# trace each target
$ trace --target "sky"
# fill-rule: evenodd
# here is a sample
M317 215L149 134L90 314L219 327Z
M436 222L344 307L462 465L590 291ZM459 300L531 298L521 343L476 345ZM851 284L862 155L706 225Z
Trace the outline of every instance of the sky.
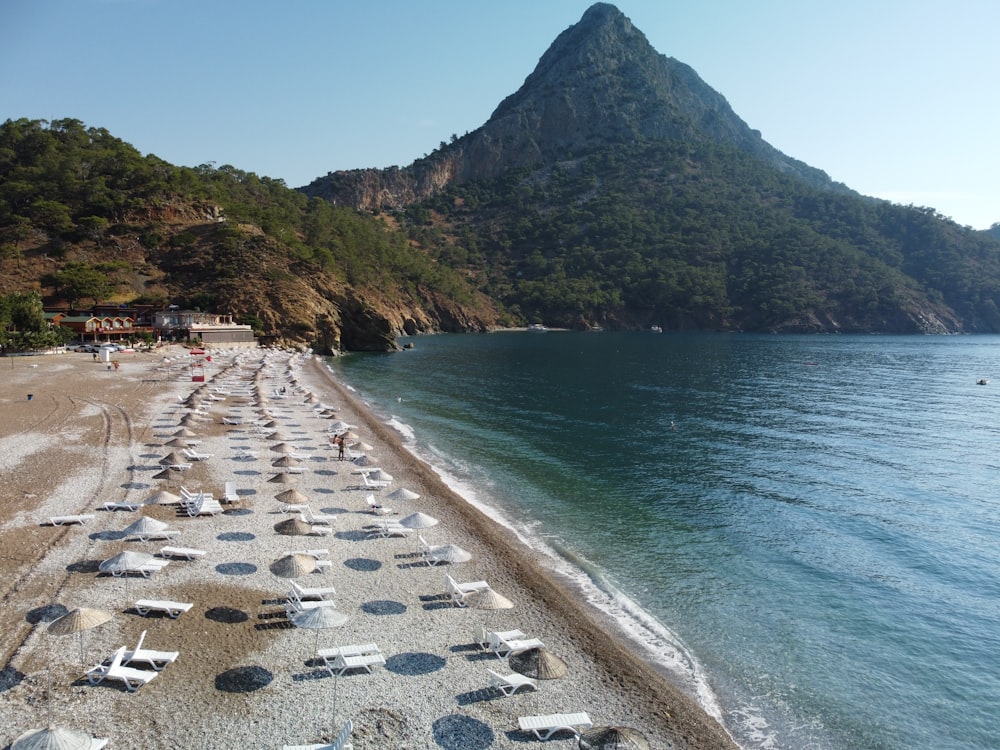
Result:
M581 19L591 0L282 0L0 0L0 120L74 118L178 166L227 165L299 187L334 170L405 165L485 123L502 100L519 88L558 34ZM982 230L1000 221L1000 42L1000 2L993 0L839 0L835 3L797 0L618 0L615 4L662 54L688 64L774 147L825 172L854 190L902 204L930 207L961 224Z

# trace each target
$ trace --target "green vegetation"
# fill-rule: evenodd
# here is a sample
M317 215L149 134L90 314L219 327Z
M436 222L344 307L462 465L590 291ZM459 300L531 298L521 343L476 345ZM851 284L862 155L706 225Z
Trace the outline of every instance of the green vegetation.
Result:
M961 227L928 209L900 206L841 192L825 192L782 175L743 153L719 145L647 141L609 147L536 171L511 172L499 181L456 186L406 213L410 235L429 245L425 223L428 210L433 210L461 239L462 250L441 246L441 258L485 280L485 289L527 319L574 327L587 324L638 326L659 323L678 329L814 330L835 319L847 330L892 330L900 311L915 308L944 315L947 307L971 330L1000 330L1000 244L987 234Z
M47 348L61 344L67 340L67 331L51 328L45 319L41 298L36 292L14 292L6 295L0 295L0 346L5 350L24 351Z

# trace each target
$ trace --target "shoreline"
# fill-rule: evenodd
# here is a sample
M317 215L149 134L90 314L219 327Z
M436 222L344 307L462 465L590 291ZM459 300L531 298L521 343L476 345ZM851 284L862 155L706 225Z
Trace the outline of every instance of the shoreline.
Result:
M477 536L496 551L517 560L518 576L536 596L551 606L556 601L561 615L588 638L596 660L614 673L618 682L629 689L645 692L653 688L664 693L658 710L678 716L682 713L676 704L691 703L683 709L704 715L693 720L691 726L701 725L706 718L711 722L716 722L693 697L685 693L671 681L669 675L628 647L633 639L611 615L587 604L572 594L577 583L559 575L537 551L527 548L514 532L493 519L450 487L431 466L407 449L399 432L376 416L357 394L339 381L326 365L314 358L313 362L342 398L353 401L370 429L394 449L409 456L420 469L421 476L428 484L436 485L436 491L461 511Z
M139 501L159 486L149 478L183 412L179 400L202 385L185 380L186 354L174 347L177 362L164 369L160 354L122 357L122 373L104 373L71 354L40 357L36 373L18 365L0 387L0 401L9 417L0 434L4 449L0 539L9 553L0 561L3 635L0 645L0 742L9 742L25 729L44 725L46 709L54 722L112 738L109 747L169 747L198 736L202 747L267 746L331 739L330 690L336 691L336 721L355 720L354 747L518 747L531 737L518 730L515 716L585 710L596 724L620 723L643 730L654 747L735 747L721 726L618 639L508 531L452 491L432 468L408 452L396 430L380 420L317 359L260 350L214 352L209 382L254 370L232 364L260 360L272 382L293 382L338 406L338 416L353 425L395 479L393 486L414 489L422 496L399 511L422 510L440 519L441 525L424 533L432 544L451 540L472 551L473 560L448 571L459 580L483 579L517 604L510 612L478 612L441 602L443 570L420 564L413 539L368 539L365 529L374 523L347 467L330 454L323 421L299 399L283 403L280 417L311 449L308 474L296 485L311 497L313 513L334 523L334 534L321 540L306 537L309 546L329 546L338 608L350 614L350 623L335 631L300 632L285 621L279 602L286 583L271 576L266 566L286 549L307 542L274 534L273 523L284 519L272 497L286 487L269 483L268 444L245 429L221 424L221 415L252 410L232 397L213 405L198 437L212 458L183 473L186 486L220 492L224 481L235 481L242 507L211 518L184 519L168 506L145 506L140 510L181 529L180 545L206 549L205 561L173 563L149 580L136 579L127 598L176 598L196 605L177 620L137 616L124 595L122 581L96 575L95 563L126 547L113 536L138 515L94 510L108 499ZM87 633L85 658L92 662L146 630L149 648L178 650L182 655L152 683L133 694L75 679L83 672L75 640L54 638L44 630L57 610L83 606L106 606L115 619ZM538 636L570 665L569 676L542 684L537 692L503 698L487 695L485 667L508 673L507 664L470 646L473 627L484 620ZM385 666L333 680L314 664L314 646L376 640L388 659ZM93 512L95 519L85 527L39 527L40 514ZM235 446L250 446L261 456L252 469L232 458ZM44 695L48 675L57 701L50 707ZM22 392L30 383L35 399L27 403ZM313 573L307 584L322 585L325 577Z

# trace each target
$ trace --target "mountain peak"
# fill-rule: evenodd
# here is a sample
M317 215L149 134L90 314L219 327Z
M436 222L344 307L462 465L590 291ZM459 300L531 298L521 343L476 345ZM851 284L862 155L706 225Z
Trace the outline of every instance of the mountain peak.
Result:
M579 21L558 35L518 90L502 101L485 124L447 147L401 171L385 174L379 179L335 172L305 188L308 194L340 199L358 207L401 206L430 195L449 183L494 178L513 168L537 167L614 144L626 144L641 140L710 141L739 149L780 170L827 189L840 189L822 172L790 158L770 146L735 113L723 96L707 85L690 66L656 52L647 39L617 7L608 3L590 5ZM374 187L376 182L393 183Z

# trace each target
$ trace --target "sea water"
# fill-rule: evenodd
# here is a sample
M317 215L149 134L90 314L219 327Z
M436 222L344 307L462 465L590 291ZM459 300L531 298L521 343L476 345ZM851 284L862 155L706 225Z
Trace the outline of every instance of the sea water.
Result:
M999 337L779 336L548 332L416 337L413 349L393 354L351 355L329 360L334 372L407 434L410 448L438 468L467 498L489 509L587 585L593 603L612 612L659 662L747 748L1000 748L1000 422L1000 381L982 386L1000 362Z

